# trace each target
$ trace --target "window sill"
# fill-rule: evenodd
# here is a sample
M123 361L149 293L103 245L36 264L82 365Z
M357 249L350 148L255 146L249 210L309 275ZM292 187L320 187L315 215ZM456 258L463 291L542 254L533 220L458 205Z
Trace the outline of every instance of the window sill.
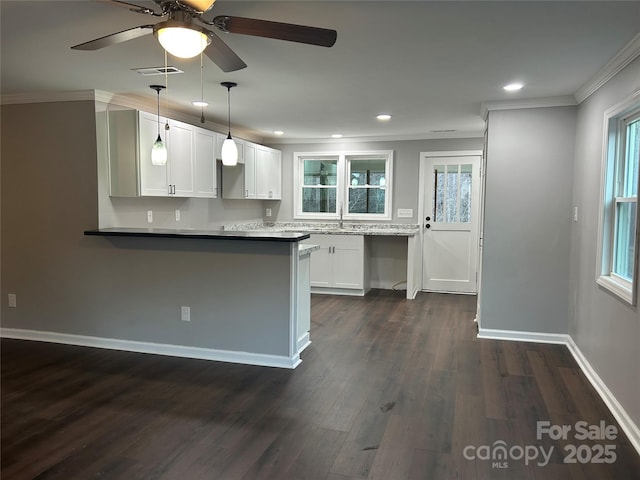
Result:
M598 285L604 288L629 304L634 305L636 304L632 286L629 282L624 283L611 276L606 276L602 275L595 281Z

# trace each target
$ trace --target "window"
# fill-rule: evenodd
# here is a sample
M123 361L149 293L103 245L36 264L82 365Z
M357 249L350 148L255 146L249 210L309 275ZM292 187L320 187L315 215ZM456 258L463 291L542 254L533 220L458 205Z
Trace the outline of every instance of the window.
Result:
M635 95L634 100L613 108L605 114L605 147L603 157L603 186L602 190L599 250L601 266L597 282L622 298L629 303L634 305L637 297L638 245L637 218L638 189L640 156L640 103Z
M369 152L309 153L294 153L294 175L296 198L295 218L308 219L337 219L342 211L343 218L349 220L392 220L391 199L392 151L374 151Z

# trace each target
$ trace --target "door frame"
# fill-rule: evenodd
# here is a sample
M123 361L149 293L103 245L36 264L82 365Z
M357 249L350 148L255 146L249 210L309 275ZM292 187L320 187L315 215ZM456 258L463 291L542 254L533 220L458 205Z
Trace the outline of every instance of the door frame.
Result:
M431 157L462 157L467 156L480 157L479 168L480 187L479 196L480 207L478 210L478 247L476 271L480 274L480 265L481 259L480 240L482 236L483 216L485 210L481 207L484 203L484 187L483 183L484 161L484 150L465 150L463 151L436 151L420 152L419 165L419 183L418 202L419 236L419 244L417 247L419 254L417 255L415 267L420 274L415 276L420 279L418 291L422 291L423 268L424 246L424 220L426 212L424 211L425 197L427 185L426 186L425 175L427 171L427 163ZM478 278L477 288L479 291L480 278Z

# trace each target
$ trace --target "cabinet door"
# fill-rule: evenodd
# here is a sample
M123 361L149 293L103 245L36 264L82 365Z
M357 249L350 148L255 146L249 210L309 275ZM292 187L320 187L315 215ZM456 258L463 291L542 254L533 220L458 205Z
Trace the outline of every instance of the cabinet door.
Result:
M281 157L280 152L266 147L258 146L256 158L256 198L263 199L270 199L274 200L281 199Z
M195 197L216 198L217 194L216 162L215 157L215 152L216 134L208 130L196 127L194 134L194 152L195 182Z
M170 129L168 135L168 154L169 176L169 184L173 186L170 193L175 196L184 197L193 197L195 193L194 182L194 156L193 149L194 141L193 137L194 127L185 123L169 120Z
M363 253L363 247L355 245L342 245L336 244L333 249L332 259L333 271L333 287L340 288L363 289L363 274L364 270Z
M168 164L161 166L152 164L151 159L151 153L152 147L156 140L158 135L158 120L156 116L145 112L138 112L138 151L140 174L140 187L139 191L141 196L167 196L169 191ZM160 134L166 146L168 145L167 136L168 132L164 130L165 119L160 117Z
M249 142L244 142L244 182L245 198L249 199L253 199L257 198L256 191L256 187L258 175L256 168L257 158L256 145Z
M331 279L332 275L331 259L332 260L330 235L311 235L309 240L303 242L320 246L320 249L312 252L310 260L310 285L314 287L331 287L332 283Z

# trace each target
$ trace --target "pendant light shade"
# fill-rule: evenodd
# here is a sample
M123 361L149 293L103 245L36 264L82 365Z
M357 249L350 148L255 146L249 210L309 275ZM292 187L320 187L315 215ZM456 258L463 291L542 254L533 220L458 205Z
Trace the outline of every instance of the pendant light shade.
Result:
M230 89L238 85L233 82L222 82L221 85L227 88L228 92L228 135L223 143L221 152L222 162L224 166L232 166L237 165L238 155L238 151L237 146L231 136L230 129Z
M232 166L237 165L238 155L238 150L235 141L231 137L229 133L227 137L223 143L221 153L223 165L228 166Z
M152 146L151 155L151 159L152 165L162 166L166 165L168 156L166 146L163 142L160 133L160 99L159 95L161 90L165 88L164 86L160 85L152 85L149 87L157 92L157 119L158 131L156 140Z

